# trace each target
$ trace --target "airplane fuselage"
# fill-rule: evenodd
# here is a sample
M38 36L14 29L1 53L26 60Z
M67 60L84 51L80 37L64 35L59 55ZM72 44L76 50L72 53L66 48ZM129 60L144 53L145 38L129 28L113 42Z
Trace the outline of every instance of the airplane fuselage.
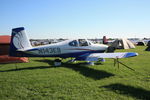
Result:
M108 46L100 44L94 44L87 40L86 39L87 44L82 46L82 44L81 46L78 40L68 40L66 41L65 41L58 43L47 45L40 46L31 48L32 49L25 50L21 52L23 52L25 56L36 57L36 56L41 57L60 57L64 58L71 57L77 57L83 54L90 53L101 53L105 52ZM75 41L78 43L75 45L71 45L71 41L72 42Z

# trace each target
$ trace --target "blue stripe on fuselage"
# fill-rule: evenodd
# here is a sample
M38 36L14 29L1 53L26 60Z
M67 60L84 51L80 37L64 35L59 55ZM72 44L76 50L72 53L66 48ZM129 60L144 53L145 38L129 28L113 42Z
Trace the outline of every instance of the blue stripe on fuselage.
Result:
M28 51L33 51L38 50L40 49L35 48L27 50Z

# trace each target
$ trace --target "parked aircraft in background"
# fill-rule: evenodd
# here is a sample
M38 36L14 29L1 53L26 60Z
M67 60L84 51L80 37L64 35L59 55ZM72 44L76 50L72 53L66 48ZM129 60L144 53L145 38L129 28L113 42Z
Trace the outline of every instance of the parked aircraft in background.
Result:
M12 34L10 48L10 56L21 57L57 57L64 58L73 57L75 61L76 60L93 61L97 61L101 58L116 58L114 59L123 58L127 58L136 56L139 54L132 52L112 53L103 53L106 52L108 47L107 45L99 44L94 44L91 42L85 39L78 39L68 40L61 42L53 44L51 44L40 46L32 47L28 38L24 30L24 27L18 27L20 28L16 28L12 29Z

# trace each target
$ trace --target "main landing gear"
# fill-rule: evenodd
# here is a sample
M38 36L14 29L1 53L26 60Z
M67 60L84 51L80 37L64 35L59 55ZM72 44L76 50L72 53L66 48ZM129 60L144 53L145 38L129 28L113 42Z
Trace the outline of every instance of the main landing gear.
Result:
M61 66L62 64L61 60L59 59L55 59L54 62L54 66Z

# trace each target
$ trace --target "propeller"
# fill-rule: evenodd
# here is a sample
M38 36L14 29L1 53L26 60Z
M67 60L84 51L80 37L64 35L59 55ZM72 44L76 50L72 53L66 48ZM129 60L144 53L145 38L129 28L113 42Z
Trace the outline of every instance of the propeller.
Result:
M109 46L106 51L107 53L111 53L115 51L117 49L115 47Z

